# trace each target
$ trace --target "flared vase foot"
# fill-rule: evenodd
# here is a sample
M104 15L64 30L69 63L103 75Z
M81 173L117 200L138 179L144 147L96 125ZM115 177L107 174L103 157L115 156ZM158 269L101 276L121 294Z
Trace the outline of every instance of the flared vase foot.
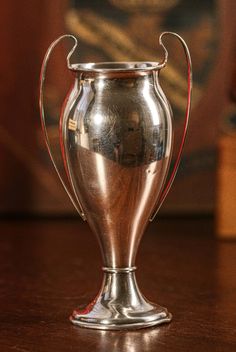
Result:
M113 269L110 271L105 272L103 284L99 294L98 295L95 300L84 309L79 309L75 310L70 318L71 322L76 325L87 328L107 330L139 329L170 322L172 318L171 314L167 310L167 309L146 300L140 292L137 285L134 272L128 269Z

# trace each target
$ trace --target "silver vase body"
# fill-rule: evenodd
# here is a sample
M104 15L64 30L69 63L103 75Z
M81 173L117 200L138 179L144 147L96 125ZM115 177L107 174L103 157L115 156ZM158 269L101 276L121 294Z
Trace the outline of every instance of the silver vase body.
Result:
M62 109L60 121L60 139L61 151L70 189L64 185L82 217L86 220L98 239L103 257L104 280L100 291L95 300L84 309L76 309L70 319L75 325L99 329L121 329L145 327L171 321L171 316L166 309L150 302L139 292L135 277L135 260L140 241L148 222L162 202L172 182L170 178L167 188L164 187L172 155L172 142L173 136L171 107L159 84L159 74L166 62L161 64L150 62L122 62L118 63L80 64L67 64L74 75L74 83Z

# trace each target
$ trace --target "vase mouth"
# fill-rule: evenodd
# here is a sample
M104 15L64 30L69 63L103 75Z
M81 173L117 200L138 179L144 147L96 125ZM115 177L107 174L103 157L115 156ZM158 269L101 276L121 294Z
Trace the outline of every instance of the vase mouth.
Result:
M125 62L110 62L88 63L71 64L70 69L74 71L86 72L97 73L102 73L123 72L142 72L149 71L158 70L163 67L160 63L156 62L149 62L139 61L131 62L127 62L123 61Z

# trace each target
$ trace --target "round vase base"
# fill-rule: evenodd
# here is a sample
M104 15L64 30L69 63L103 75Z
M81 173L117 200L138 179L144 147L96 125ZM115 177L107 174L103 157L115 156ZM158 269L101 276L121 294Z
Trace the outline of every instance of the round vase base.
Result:
M115 272L111 271L105 273L102 287L96 299L84 309L76 309L70 318L72 323L81 327L96 329L107 330L139 329L170 322L173 316L165 308L150 302L142 295L138 288L135 277L134 271L116 270Z
M122 315L114 311L112 312L114 316L107 317L107 314L98 316L98 311L96 317L95 314L90 314L86 315L85 313L78 310L74 312L70 318L71 322L76 325L81 327L94 329L107 330L125 330L138 329L150 327L161 324L171 322L172 316L166 309L159 306L156 306L151 310L147 312L141 312L129 310L126 315Z

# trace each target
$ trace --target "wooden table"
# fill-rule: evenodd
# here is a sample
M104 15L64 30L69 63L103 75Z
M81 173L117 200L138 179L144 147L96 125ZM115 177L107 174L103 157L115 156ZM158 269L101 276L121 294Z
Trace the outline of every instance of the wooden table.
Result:
M212 219L160 219L149 226L141 244L137 260L137 279L144 294L151 300L167 307L173 313L173 322L168 325L140 330L119 332L90 330L75 327L67 320L74 307L89 302L97 293L102 277L100 268L102 264L98 245L87 224L73 219L62 220L0 221L0 352L35 352L67 352L71 351L132 352L158 351L185 352L217 351L221 352L236 351L236 242L218 241L214 238L213 223Z

